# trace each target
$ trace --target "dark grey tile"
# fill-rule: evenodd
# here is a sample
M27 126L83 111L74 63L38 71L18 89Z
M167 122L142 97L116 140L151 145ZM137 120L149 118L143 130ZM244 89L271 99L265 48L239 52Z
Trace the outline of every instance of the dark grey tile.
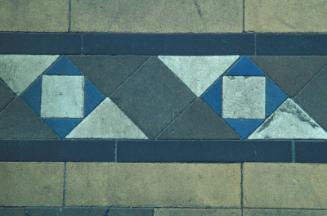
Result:
M327 215L327 211L325 210L306 210L300 209L296 210L280 209L244 209L243 214L245 216L323 216Z
M305 86L301 92L295 97L295 100L299 106L303 108L316 122L326 129L327 129L327 117L326 113L327 101L327 93L326 89L327 77L327 67L324 67L317 76L315 76L313 80L311 80L309 84Z
M147 208L111 208L109 211L109 216L153 216L153 209Z
M57 137L50 128L37 117L34 113L20 98L16 98L13 102L8 105L0 114L0 139L57 139Z
M111 95L116 88L129 76L139 68L149 57L145 56L133 56L129 55L119 56L103 56L96 55L92 56L69 56L69 58L81 71L85 75L92 81L103 94L107 95Z
M195 96L182 81L179 80L160 60L155 57L151 57L129 80L122 85L112 97L113 101L134 121L149 138L153 138L175 118L195 97Z
M327 163L327 156L326 158L327 152L327 142L323 141L299 141L295 143L295 154L296 162L307 163Z
M235 133L233 129L228 126L221 117L216 114L210 107L200 99L196 99L192 105L180 116L157 138L162 139L239 139L239 134Z
M83 207L79 208L78 207L74 208L28 208L24 211L26 212L28 216L106 216L107 208L87 207Z
M24 212L24 208L0 208L0 216L25 216Z
M292 97L297 94L314 75L318 73L323 66L327 64L327 57L317 56L311 56L313 57L305 56L256 56L251 59L272 78L288 95Z
M15 96L15 94L8 88L10 87L7 87L5 83L0 79L0 112Z

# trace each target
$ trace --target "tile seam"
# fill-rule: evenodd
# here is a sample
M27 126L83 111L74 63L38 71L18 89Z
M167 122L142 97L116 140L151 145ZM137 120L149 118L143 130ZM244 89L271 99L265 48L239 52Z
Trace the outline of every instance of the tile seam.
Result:
M243 9L243 19L242 26L243 30L242 28L244 34L246 32L245 29L245 1L247 0L243 0L242 3L243 3L242 7L243 5L242 11Z
M295 163L296 161L296 145L294 140L292 140L291 146L292 150L291 148L292 152L292 162Z
M244 163L241 163L240 168L241 175L240 188L241 189L240 193L241 191L240 196L241 212L241 216L243 216L244 212L243 214L244 210L243 212L244 208L244 189L243 191L244 187L244 183L243 185L244 179Z
M68 0L68 32L71 32L71 7L72 3L71 0Z
M66 191L67 187L66 189L67 185L67 162L64 162L64 176L62 177L64 177L63 181L64 179L63 184L63 197L62 206L65 207L66 205Z

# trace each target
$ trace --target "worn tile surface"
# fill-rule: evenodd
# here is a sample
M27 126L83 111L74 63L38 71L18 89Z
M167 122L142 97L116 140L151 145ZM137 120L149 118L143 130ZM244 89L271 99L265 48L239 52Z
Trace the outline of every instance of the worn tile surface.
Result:
M243 188L244 206L247 207L274 208L326 208L327 204L327 200L325 195L327 191L325 184L327 177L327 165L297 164L271 164L245 163L243 171L244 175L243 180Z
M158 135L160 131L166 127L196 96L158 59L154 57L152 57L129 79L120 87L112 97L112 99L143 131L149 138L153 138Z
M21 0L1 0L0 3L1 6L0 11L0 31L7 31L40 32L64 32L68 31L68 16L69 6L67 0L56 0L58 1L46 0L42 1L36 0L31 0L27 1Z
M316 0L312 1L302 0L290 0L286 1L282 0L245 0L245 31L264 32L327 32L325 17L326 18L325 12L327 9L327 5L325 0Z
M77 205L101 205L136 206L183 206L187 207L196 206L206 206L217 207L221 206L240 207L240 165L236 164L228 164L224 165L216 164L141 164L75 163L68 163L67 168L67 177L66 202L68 206Z
M241 216L241 210L239 209L168 209L163 208L159 209L155 209L154 214L154 216Z
M278 209L244 209L243 215L246 216L323 216L327 214L326 210L304 210L302 209L298 210Z
M59 206L62 204L63 188L63 183L64 167L63 163L12 163L0 162L0 177L1 181L0 188L0 206Z
M108 32L153 32L157 33L188 32L200 33L201 32L242 32L242 0L199 0L195 1L189 0L180 0L176 1L168 0L142 0L132 3L128 0L113 0L109 1L103 0L99 0L90 2L86 0L72 0L72 31L85 31Z

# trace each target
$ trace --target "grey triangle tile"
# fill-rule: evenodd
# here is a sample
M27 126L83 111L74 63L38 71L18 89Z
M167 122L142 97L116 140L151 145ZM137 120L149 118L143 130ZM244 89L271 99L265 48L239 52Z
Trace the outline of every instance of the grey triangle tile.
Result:
M251 59L272 78L288 95L292 97L296 95L312 78L316 74L317 74L324 65L327 64L327 57L319 56L256 56Z
M111 95L118 86L124 81L144 63L149 57L147 56L134 56L130 55L118 56L109 56L93 55L91 56L68 56L69 59L79 68L81 72L89 78L97 87L101 92L107 96Z
M4 108L15 96L14 92L7 87L7 86L0 78L0 111L4 109Z
M168 127L159 137L159 139L239 139L239 136L225 123L223 119L219 116L205 103L200 99L196 99L194 103L179 117L175 120L173 124Z
M50 128L40 119L33 112L20 98L17 98L5 108L0 114L0 139L56 139L58 138Z

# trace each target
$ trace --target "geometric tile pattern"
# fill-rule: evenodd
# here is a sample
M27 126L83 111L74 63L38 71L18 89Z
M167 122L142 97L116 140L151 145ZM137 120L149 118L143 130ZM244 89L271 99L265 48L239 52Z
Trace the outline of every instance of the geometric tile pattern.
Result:
M2 95L0 118L0 139L54 139L58 138L63 139L158 139L162 140L183 139L211 140L278 139L327 139L327 120L320 110L327 105L324 90L326 57L272 56L255 57L247 56L144 56L122 55L118 56L100 55L91 56L1 55L0 60L1 95ZM286 78L291 80L289 85ZM39 132L34 131L35 126ZM23 101L29 106L23 105Z

